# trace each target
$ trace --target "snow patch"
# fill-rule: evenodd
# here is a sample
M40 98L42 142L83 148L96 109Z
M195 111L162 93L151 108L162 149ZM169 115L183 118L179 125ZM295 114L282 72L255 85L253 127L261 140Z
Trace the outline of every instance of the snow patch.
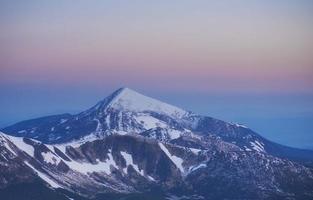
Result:
M139 115L141 116L136 116L135 119L138 123L142 124L143 126L146 130L158 127L164 128L168 126L164 123L164 122L157 119L151 116L147 115Z
M246 151L253 151L251 149L245 146L244 147Z
M50 163L54 165L57 165L61 160L60 158L55 156L54 154L49 151L45 153L46 152L43 152L41 153L43 157L45 162Z
M154 178L148 175L147 174L148 179L152 181L156 181Z
M189 172L192 172L198 170L198 169L207 167L207 165L203 163L200 164L196 166L192 166L189 168Z
M181 135L181 131L176 130L172 129L171 128L168 132L168 133L170 137L170 139L176 139L180 137Z
M24 130L20 130L20 131L17 132L19 133L26 133L28 131Z
M67 121L69 120L67 119L61 119L60 122L60 124L62 124L66 122Z
M97 164L88 163L84 162L78 162L73 160L71 161L67 161L63 160L70 168L76 171L86 174L94 172L104 172L109 175L111 174L111 170L110 167L113 166L114 168L118 168L118 167L115 162L111 153L110 151L107 156L110 157L103 162L97 159Z
M201 152L201 149L191 148L188 149L192 150L190 151L196 155L198 155L199 152Z
M139 169L138 165L134 164L133 160L132 155L127 153L127 152L122 151L120 152L123 157L124 158L126 162L126 166L123 170L126 175L127 173L127 168L130 164L135 170L136 171L141 175L144 176L144 171Z
M108 129L110 129L110 115L107 115L105 119L105 121L107 125Z
M248 127L242 124L236 123L229 123L237 127L245 128L249 128Z

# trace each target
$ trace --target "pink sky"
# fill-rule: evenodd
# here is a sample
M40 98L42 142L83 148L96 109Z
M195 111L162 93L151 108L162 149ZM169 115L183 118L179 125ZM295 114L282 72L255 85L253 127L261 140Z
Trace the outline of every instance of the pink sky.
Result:
M69 3L21 3L4 3L2 15L0 39L1 43L0 52L0 83L13 87L20 84L50 86L67 85L71 86L85 84L95 87L106 85L118 87L122 85L170 90L196 90L207 92L214 90L224 91L259 92L265 91L276 92L312 92L313 82L313 33L311 8L313 4L308 1L301 1L297 4L283 1L273 3L269 1L260 2L254 1L249 2L241 1L234 3L219 1L191 3L189 1L173 2L144 3L142 0L131 3L121 2L99 2L95 5L80 1L74 6Z

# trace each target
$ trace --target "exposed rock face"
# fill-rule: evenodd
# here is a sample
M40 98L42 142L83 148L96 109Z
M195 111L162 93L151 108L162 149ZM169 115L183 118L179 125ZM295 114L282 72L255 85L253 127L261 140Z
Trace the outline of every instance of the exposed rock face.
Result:
M312 169L300 164L313 161L313 151L295 149L276 144L267 140L246 127L195 114L142 95L126 88L117 91L88 110L76 115L67 114L47 117L21 122L3 130L14 137L1 133L0 138L0 188L6 188L18 183L31 183L39 179L50 187L55 188L61 188L87 198L100 198L101 194L119 194L124 195L138 193L145 194L155 190L162 194L162 198L213 199L313 199L313 174Z

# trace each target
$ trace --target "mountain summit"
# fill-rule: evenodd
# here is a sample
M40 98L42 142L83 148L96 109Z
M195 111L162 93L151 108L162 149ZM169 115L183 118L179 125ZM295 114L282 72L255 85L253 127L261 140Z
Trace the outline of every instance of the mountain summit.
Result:
M64 114L23 121L3 129L0 135L0 195L4 197L7 193L1 194L1 187L15 187L14 184L29 182L33 184L36 177L42 180L41 187L63 188L68 193L78 194L87 199L107 199L100 195L115 194L108 199L118 199L130 194L140 194L139 198L150 198L144 195L157 189L156 194L161 195L160 199L309 199L313 198L313 172L311 167L313 162L313 151L296 149L277 144L264 138L247 127L192 113L143 95L128 88L120 88L91 108L76 115Z
M110 95L102 101L101 101L95 106L91 109L107 109L111 108L112 109L128 111L135 112L143 112L147 111L160 113L175 117L181 117L189 113L179 108L157 100L143 95L131 89L125 87L117 90Z

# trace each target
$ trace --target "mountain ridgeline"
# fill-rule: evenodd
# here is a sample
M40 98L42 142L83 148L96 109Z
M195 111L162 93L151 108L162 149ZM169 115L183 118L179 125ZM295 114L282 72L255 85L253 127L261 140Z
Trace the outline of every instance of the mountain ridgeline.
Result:
M12 199L22 198L12 191L20 191L24 199L42 199L43 197L57 199L204 199L313 199L313 151L293 148L285 146L269 141L245 126L226 122L209 117L196 114L145 96L127 88L121 88L89 109L78 114L64 114L23 121L3 129L0 135L0 195ZM41 195L37 196L24 194L22 188L33 190L39 189Z

